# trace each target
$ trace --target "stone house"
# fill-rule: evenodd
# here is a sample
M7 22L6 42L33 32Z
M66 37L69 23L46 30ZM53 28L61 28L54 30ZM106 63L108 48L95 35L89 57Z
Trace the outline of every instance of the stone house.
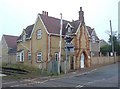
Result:
M54 17L48 16L48 12L44 11L43 10L42 14L38 14L36 20L34 24L30 25L24 29L23 30L21 34L18 38L17 43L17 55L16 59L18 63L22 63L28 65L37 67L41 69L48 69L49 67L49 62L53 60L55 60L57 61L59 57L59 49L60 31L60 19ZM62 28L63 26L62 33L62 44L61 61L61 65L60 65L62 68L62 61L63 63L66 59L65 46L65 36L69 31L69 27L71 27L73 36L72 44L74 45L74 49L75 49L73 53L69 53L68 57L68 61L69 69L67 70L74 70L87 67L90 67L91 62L90 59L90 42L89 38L90 38L87 28L84 21L84 12L82 11L82 7L80 7L79 16L78 20L72 21L63 20Z
M0 53L1 57L2 63L7 63L11 64L16 63L16 57L17 43L17 39L18 37L17 36L7 35L3 35L1 40L0 45L1 53L0 51L1 55Z
M101 55L100 54L100 40L97 35L94 28L92 28L89 26L87 26L87 29L89 34L90 46L90 55L94 57Z

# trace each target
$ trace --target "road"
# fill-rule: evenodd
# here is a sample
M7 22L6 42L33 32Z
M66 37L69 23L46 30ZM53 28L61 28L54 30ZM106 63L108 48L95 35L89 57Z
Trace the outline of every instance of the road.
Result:
M118 87L118 63L114 64L112 64L104 66L97 68L95 68L85 72L73 72L69 75L65 75L61 77L53 78L46 78L42 79L38 78L29 80L29 79L17 81L9 81L3 80L2 83L2 87L69 87L67 86L72 87Z

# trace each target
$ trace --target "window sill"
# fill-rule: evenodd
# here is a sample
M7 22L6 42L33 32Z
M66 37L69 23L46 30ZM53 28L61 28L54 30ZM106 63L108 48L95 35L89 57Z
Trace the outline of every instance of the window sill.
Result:
M16 61L19 63L24 63L24 61Z

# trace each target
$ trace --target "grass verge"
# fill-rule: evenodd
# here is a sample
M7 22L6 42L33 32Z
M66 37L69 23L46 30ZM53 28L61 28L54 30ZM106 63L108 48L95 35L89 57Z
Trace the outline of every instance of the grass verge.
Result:
M50 74L46 72L48 71L44 70L42 71L38 68L34 68L36 67L29 66L22 64L5 64L7 65L3 65L2 67L11 68L19 69L27 71L29 73L23 74L18 74L14 73L10 75L8 75L2 78L5 79L22 79L35 78L39 76L40 77L44 76L48 76Z

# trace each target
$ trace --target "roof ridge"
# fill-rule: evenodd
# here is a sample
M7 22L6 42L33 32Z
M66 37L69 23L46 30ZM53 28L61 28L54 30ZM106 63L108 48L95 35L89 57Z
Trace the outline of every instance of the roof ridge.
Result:
M51 16L47 16L39 13L38 15L46 16L47 17L59 20L61 19L59 18ZM69 22L73 22L71 21L67 21L69 20L62 19L64 21Z
M3 34L3 36L9 36L14 37L18 37L20 36L10 35Z

